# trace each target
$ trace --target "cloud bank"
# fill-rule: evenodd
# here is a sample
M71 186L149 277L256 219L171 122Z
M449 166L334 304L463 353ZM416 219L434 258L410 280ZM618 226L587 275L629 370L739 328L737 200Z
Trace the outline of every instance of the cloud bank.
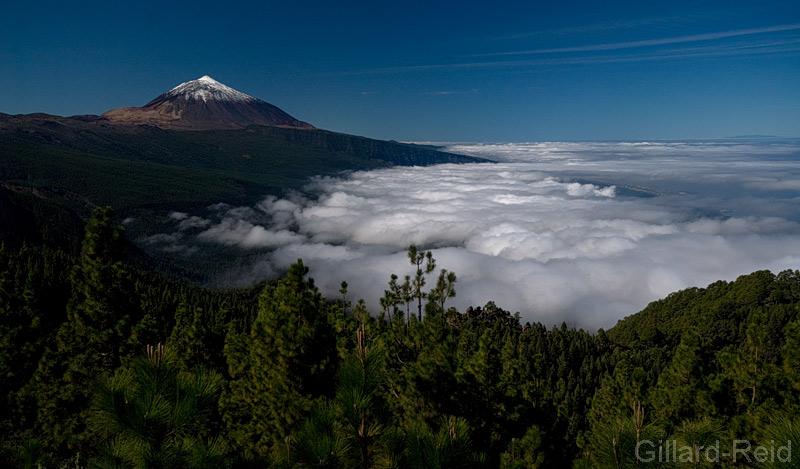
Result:
M412 273L405 252L410 243L433 251L439 267L457 272L457 296L451 304L460 309L492 300L505 309L520 312L524 320L556 324L565 322L589 329L612 326L619 319L676 290L739 276L760 269L800 269L800 144L796 141L759 142L731 140L711 142L472 144L449 144L446 150L494 159L496 164L450 165L396 168L354 173L342 178L318 178L310 183L304 196L295 193L283 199L269 197L252 207L213 206L202 216L175 212L169 215L177 230L160 238L173 251L178 241L197 246L214 243L262 252L260 260L226 276L246 285L267 272L279 272L301 257L324 293L334 297L342 280L349 282L352 297L364 297L374 312L391 273Z

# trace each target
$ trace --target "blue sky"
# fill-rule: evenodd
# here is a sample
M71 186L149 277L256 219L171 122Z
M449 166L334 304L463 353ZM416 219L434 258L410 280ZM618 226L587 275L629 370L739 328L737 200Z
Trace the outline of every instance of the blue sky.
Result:
M544 2L416 2L327 2L187 3L145 0L136 2L14 2L3 6L0 20L0 113L98 114L121 105L141 105L175 85L207 74L234 88L273 103L298 118L325 129L385 139L447 141L626 140L716 138L750 133L800 137L800 3L796 1Z

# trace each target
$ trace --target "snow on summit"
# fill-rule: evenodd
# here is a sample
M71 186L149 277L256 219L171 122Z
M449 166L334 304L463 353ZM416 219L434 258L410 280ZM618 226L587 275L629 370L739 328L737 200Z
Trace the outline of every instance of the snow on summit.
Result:
M207 75L201 76L201 78L183 83L168 91L164 96L171 97L183 97L188 100L201 100L205 102L209 100L240 102L250 102L259 101L258 99L229 87L215 80Z
M241 129L251 125L255 125L313 129L312 125L298 120L276 107L262 100L231 88L206 75L198 79L182 83L152 100L142 107L123 107L107 111L101 117L112 123L131 125L148 125L164 128L186 130Z

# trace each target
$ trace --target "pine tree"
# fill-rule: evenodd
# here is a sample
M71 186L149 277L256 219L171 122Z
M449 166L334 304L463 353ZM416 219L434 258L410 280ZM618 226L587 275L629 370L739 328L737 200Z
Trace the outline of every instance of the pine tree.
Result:
M800 319L796 319L786 325L785 332L785 341L781 351L781 355L783 362L783 373L788 385L786 400L796 406L800 407Z
M232 442L242 451L264 459L268 458L275 448L286 453L290 450L292 433L311 409L315 399L330 391L329 384L333 378L336 347L328 317L328 305L319 293L311 280L304 280L308 270L299 259L277 286L266 286L260 297L258 314L247 335L230 334L226 346L226 353L231 381L220 402L221 408Z
M124 254L124 235L122 229L114 224L112 210L108 207L95 209L86 226L86 232L79 264L71 271L72 294L67 307L67 318L57 332L55 347L48 350L40 362L36 378L41 384L38 390L39 421L49 442L62 449L66 446L74 450L87 446L94 430L87 426L91 391L97 379L112 372L130 352L127 341L130 334L131 316L136 313L132 300L134 296L133 283L122 261Z
M59 334L60 349L67 351L74 357L69 369L73 372L91 376L97 371L113 370L120 365L122 354L121 348L130 328L134 294L131 278L122 261L124 257L124 236L122 228L114 225L112 210L108 207L95 210L87 225L80 263L73 272L72 283L72 297L68 306L66 327Z
M413 279L410 284L412 289L412 296L417 299L418 307L418 321L422 322L422 309L423 301L427 296L423 289L426 283L425 275L429 274L435 270L436 264L432 256L432 252L428 251L419 251L415 245L411 245L408 250L408 256L411 264L416 266L416 271ZM422 268L423 262L425 262L425 269Z
M371 467L378 451L377 442L384 431L385 410L379 387L383 357L383 352L380 347L380 343L372 343L368 337L365 325L365 318L362 318L357 334L355 350L342 362L339 372L336 401L341 413L341 420L344 434L358 454L358 467L365 469Z
M735 414L731 419L737 427L736 432L743 437L749 437L772 410L774 399L779 394L774 391L777 382L780 369L774 362L774 351L769 337L766 316L760 307L752 312L745 330L744 342L738 347L729 345L720 355L719 361L722 365L723 375L729 385L728 394L732 395L734 403L730 411Z
M688 331L683 335L670 363L666 369L659 375L657 387L653 390L652 397L653 405L661 421L665 423L669 428L676 428L684 421L694 421L715 413L714 407L709 395L705 365L709 361L702 356L702 350L701 339L696 332Z
M309 415L298 428L291 439L291 447L292 451L289 455L280 454L279 464L285 467L297 466L305 468L321 468L336 469L344 467L356 467L351 461L352 446L350 442L340 427L340 409L335 402L323 400L316 404Z
M455 468L472 468L483 467L485 462L485 455L475 452L470 436L470 429L466 419L450 416L442 416L438 422L438 430L426 424L419 424L411 428L407 435L406 440L407 467L432 469Z
M701 419L694 421L684 421L676 431L674 441L676 441L678 447L691 449L691 453L690 462L693 467L719 467L718 463L705 456L703 452L703 448L708 448L716 445L720 448L730 448L732 443L726 440L724 432L724 427L718 420L707 417Z
M446 314L445 303L447 300L456 296L455 285L457 278L455 272L449 272L445 269L441 269L435 288L429 293L428 298L436 304L439 314L444 318Z
M617 365L612 375L607 375L603 380L602 387L595 393L589 413L590 429L579 439L584 456L582 462L591 462L591 467L640 467L636 450L642 440L656 441L664 435L662 429L654 424L651 408L646 402L645 397L647 384L644 369L637 367L633 367L627 359L622 359Z
M519 439L513 439L509 445L507 451L501 455L501 467L509 469L535 469L544 467L544 454L541 449L542 439L542 433L537 426L533 426L527 430L523 437Z
M10 268L19 262L25 262L26 275L22 278L14 279L11 272L6 269L0 271L0 398L7 404L0 409L0 420L3 424L18 425L18 420L27 417L15 401L19 398L17 394L28 381L35 368L39 350L43 345L39 341L44 320L41 301L46 293L42 290L43 276L40 262L25 255L26 261L16 256L14 260L8 257L4 260ZM24 249L23 253L32 253L30 249ZM15 288L15 283L22 288Z
M800 441L800 421L795 414L788 412L777 412L770 420L760 432L760 441L764 442L766 446L771 446L776 450L760 467L771 469L793 469L797 467L797 456L792 454L792 450L796 451L797 442Z
M189 306L187 298L183 298L176 309L175 318L175 324L170 335L169 342L176 353L179 365L184 371L205 363L209 363L211 356L209 349L209 334L205 322L202 308Z

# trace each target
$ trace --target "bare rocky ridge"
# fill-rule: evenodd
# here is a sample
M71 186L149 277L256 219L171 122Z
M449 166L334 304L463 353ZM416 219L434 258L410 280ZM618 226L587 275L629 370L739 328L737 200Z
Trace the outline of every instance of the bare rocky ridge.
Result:
M240 129L252 125L307 129L315 129L312 125L298 120L278 108L262 100L235 90L207 76L184 83L157 97L142 107L123 107L108 111L100 117L114 124L151 125L165 129L188 130L213 130Z

